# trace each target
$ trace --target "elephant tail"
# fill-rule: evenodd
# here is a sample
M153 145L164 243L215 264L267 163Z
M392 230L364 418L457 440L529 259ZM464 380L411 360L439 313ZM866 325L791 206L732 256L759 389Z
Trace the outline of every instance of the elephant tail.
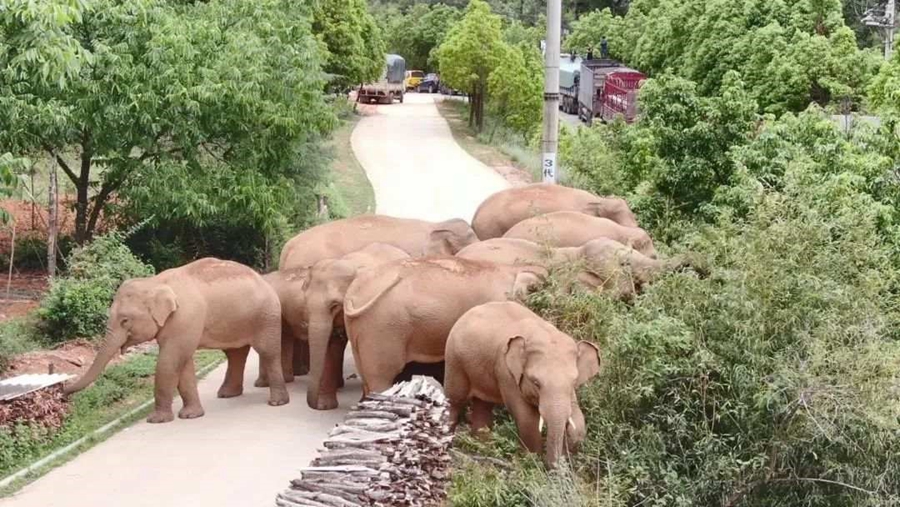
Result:
M369 301L359 308L354 308L353 302L351 298L346 298L344 304L344 316L348 318L353 318L363 313L373 306L382 296L388 292L402 280L402 279L399 273L395 273L392 281Z

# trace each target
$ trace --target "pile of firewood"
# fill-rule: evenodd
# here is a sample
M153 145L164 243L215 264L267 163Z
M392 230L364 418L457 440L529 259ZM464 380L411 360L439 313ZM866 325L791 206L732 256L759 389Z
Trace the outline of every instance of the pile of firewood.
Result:
M62 426L69 409L69 405L64 397L61 385L55 385L17 397L13 400L0 401L0 427L12 427L16 425L27 425L32 426L37 425L51 429L56 429Z
M383 393L370 395L353 408L344 421L332 430L324 443L325 448L310 466L301 470L302 478L291 481L291 488L277 495L276 506L283 507L440 506L445 496L450 464L449 449L452 439L447 417L448 405L440 384L430 377L416 376L411 381L398 384Z

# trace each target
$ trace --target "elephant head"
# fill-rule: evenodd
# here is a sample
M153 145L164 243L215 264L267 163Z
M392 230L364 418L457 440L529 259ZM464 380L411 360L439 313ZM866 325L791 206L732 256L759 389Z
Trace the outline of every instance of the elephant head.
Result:
M338 405L336 392L338 387L337 376L342 370L340 348L343 342L331 344L331 339L335 324L343 327L343 301L347 288L356 276L359 267L353 261L328 259L319 262L310 270L310 277L305 290L308 320L308 335L310 351L310 381L307 393L307 403L311 408L319 410L335 409Z
M65 386L64 392L68 394L80 391L94 382L114 355L119 351L123 353L130 347L156 338L159 332L178 307L176 295L169 286L148 278L128 280L121 285L115 296L109 312L105 339L88 371L73 384Z
M605 198L597 198L586 203L580 211L588 215L607 218L624 226L631 227L638 227L636 218L625 200L620 198L609 197Z
M454 255L463 248L478 241L478 239L473 229L465 220L459 219L453 219L437 223L430 232L428 241L424 252L425 256L431 256Z
M517 335L508 340L505 355L505 362L524 400L537 409L540 421L538 430L542 430L545 420L548 428L545 444L545 462L550 466L555 465L566 446L571 450L578 446L585 436L584 418L578 405L576 390L599 372L600 364L599 350L594 344L583 341L576 343L565 334L559 339L538 339Z

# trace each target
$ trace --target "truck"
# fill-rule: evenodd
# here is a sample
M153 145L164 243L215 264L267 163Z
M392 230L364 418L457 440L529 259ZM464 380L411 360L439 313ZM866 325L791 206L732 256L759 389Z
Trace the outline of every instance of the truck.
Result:
M401 56L393 54L387 54L385 68L379 80L371 83L362 84L358 90L357 101L361 103L366 103L374 101L383 104L392 104L394 99L398 100L402 103L404 98L405 86L404 82L406 73L405 66L405 61Z
M580 77L580 70L583 59L573 54L562 54L560 59L559 78L559 88L560 97L559 108L564 112L570 114L577 114L578 110L578 93Z
M578 99L578 115L580 119L590 125L596 117L605 122L613 121L616 117L621 116L629 123L634 121L637 116L637 93L647 76L638 71L625 66L616 60L608 59L594 59L582 61L579 74Z

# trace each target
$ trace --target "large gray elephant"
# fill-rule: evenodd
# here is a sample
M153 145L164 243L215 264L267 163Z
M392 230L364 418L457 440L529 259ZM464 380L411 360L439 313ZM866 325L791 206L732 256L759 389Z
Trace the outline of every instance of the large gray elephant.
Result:
M555 248L518 238L495 238L469 245L458 253L457 257L505 264L551 268L576 268L577 281L590 288L609 292L622 299L629 299L663 274L691 267L700 274L705 276L705 271L687 254L663 260L652 259L629 247L609 238L596 238L578 247L567 247Z
M211 258L204 258L180 267L164 271L152 277L127 280L118 289L110 309L105 340L88 371L74 383L64 387L64 393L75 393L95 381L115 353L156 338L159 348L155 379L155 408L147 420L152 423L173 421L172 403L176 385L185 405L178 414L180 418L196 418L204 414L199 397L192 354L199 348L223 349L228 357L227 373L217 396L224 398L242 395L244 367L251 346L258 352L263 367L271 381L269 405L288 404L289 396L284 383L280 357L281 333L281 313L279 300L273 289L253 270L238 263Z
M540 452L542 447L542 427L545 420L548 428L545 448L545 461L552 467L563 454L564 449L574 452L586 435L585 419L578 403L576 390L600 371L599 351L594 344L582 341L578 343L526 308L514 302L491 302L470 309L454 324L446 343L444 388L450 403L450 421L455 428L462 410L470 401L473 405L471 424L473 432L491 426L493 405L500 404L507 406L515 421L521 442L531 452Z
M508 230L503 237L523 239L556 247L577 247L597 238L609 238L630 247L655 260L657 254L650 235L641 228L623 226L611 220L570 211L560 211L537 216L521 221Z
M348 288L359 272L377 267L392 261L409 258L408 254L399 248L381 243L374 243L359 251L348 254L338 259L327 259L317 262L310 270L309 282L306 287L304 298L307 308L311 370L306 402L312 408L320 410L334 409L338 406L336 391L341 384L346 340L334 336L334 330L344 330L343 300Z
M310 267L320 260L338 258L374 243L385 243L399 248L414 258L432 255L453 255L464 247L478 240L470 225L462 219L454 219L441 222L432 222L379 215L361 215L315 226L300 233L285 244L281 254L279 269L289 269L299 267Z
M479 239L484 240L500 237L516 224L530 217L558 211L574 211L597 217L607 218L621 225L629 227L637 227L637 222L626 201L615 197L600 197L583 190L547 183L537 183L529 185L509 188L492 194L478 207L472 221L472 225Z
M516 267L449 257L396 261L359 273L346 292L344 303L345 326L352 348L358 372L362 378L364 393L376 392L389 388L408 362L435 363L443 360L446 338L455 321L470 308L491 301L502 301L520 297L542 280L545 272L539 269Z

